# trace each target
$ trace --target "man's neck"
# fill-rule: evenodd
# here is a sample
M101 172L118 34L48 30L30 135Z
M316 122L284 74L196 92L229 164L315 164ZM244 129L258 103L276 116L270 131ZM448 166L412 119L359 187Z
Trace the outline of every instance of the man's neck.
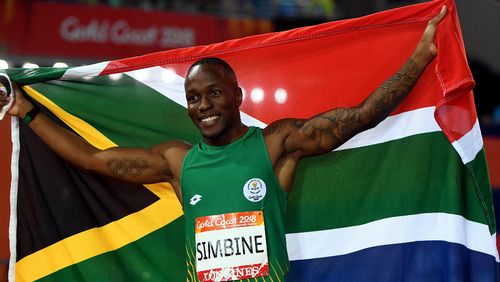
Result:
M224 146L232 143L238 140L242 137L248 132L249 128L249 127L241 123L238 124L238 125L224 132L219 136L215 138L210 138L204 137L204 143L211 146Z

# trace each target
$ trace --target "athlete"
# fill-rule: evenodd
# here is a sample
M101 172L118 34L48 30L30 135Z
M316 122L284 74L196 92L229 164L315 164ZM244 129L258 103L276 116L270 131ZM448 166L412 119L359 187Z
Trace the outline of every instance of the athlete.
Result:
M86 170L125 181L143 184L170 181L183 207L186 219L187 280L192 281L230 281L258 277L259 281L284 281L289 265L287 254L283 221L286 208L286 197L291 188L298 163L304 157L323 154L332 151L357 133L373 127L389 115L409 94L420 75L438 53L434 40L436 27L447 11L444 6L440 13L429 22L414 52L399 70L358 105L352 108L336 108L307 119L285 119L276 121L263 129L248 127L241 122L239 108L242 102L242 92L234 72L226 62L217 58L206 58L198 61L189 68L185 81L187 111L193 123L199 128L204 141L194 146L181 141L168 141L148 149L138 148L113 148L101 150L95 148L76 135L58 126L36 108L23 94L19 87L14 86L14 104L7 114L21 118L30 117L29 126L52 150L74 165ZM118 163L126 163L135 167L134 173L117 173L112 167ZM0 96L0 108L8 103L9 98L2 92Z

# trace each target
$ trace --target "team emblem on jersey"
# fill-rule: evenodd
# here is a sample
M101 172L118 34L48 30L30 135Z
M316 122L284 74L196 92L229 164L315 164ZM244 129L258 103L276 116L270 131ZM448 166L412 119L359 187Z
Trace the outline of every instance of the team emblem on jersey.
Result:
M252 202L258 202L264 198L266 194L266 186L265 182L261 179L257 178L252 178L246 182L243 188L243 193L247 200L251 201Z

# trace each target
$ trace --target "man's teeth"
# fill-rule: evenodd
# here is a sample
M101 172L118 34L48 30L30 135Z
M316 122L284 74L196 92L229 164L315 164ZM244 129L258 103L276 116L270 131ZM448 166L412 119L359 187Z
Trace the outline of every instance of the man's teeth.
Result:
M204 118L201 121L205 124L211 124L215 122L219 117L220 116L212 116Z

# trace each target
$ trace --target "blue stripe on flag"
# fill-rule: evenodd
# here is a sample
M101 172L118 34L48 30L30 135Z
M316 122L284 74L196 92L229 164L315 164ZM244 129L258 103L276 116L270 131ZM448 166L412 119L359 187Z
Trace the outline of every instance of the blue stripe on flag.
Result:
M287 278L287 282L324 281L346 281L350 282L381 281L424 281L428 282L439 281L499 281L498 272L499 266L493 256L470 250L462 245L440 241L423 241L417 242L376 247L345 255L318 259L291 261L291 270Z

